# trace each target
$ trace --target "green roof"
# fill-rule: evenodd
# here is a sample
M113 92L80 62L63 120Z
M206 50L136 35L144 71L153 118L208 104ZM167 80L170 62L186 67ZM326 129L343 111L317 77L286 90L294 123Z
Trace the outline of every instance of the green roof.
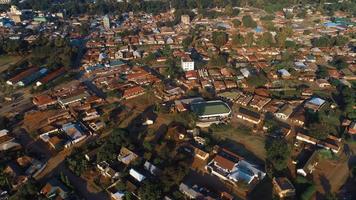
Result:
M194 103L191 106L192 111L197 115L200 117L203 116L208 116L225 114L229 114L231 111L231 110L227 104L219 100L215 101L211 101Z

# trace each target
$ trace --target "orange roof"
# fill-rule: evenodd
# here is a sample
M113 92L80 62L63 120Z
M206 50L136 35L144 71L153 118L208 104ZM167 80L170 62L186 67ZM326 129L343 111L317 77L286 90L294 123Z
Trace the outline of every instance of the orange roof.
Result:
M53 98L48 95L37 95L39 96L35 96L33 99L33 103L38 106L50 104L54 103L56 101Z
M140 86L135 86L130 88L129 88L125 90L124 91L123 98L124 96L124 98L133 96L144 92L145 91L144 88L143 88Z

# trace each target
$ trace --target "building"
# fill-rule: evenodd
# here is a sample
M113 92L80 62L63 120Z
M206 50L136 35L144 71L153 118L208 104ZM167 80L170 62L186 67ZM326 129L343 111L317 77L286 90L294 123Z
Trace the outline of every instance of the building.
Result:
M188 15L182 15L181 18L181 23L185 25L189 25L190 23L190 16Z
M316 97L315 97L311 99L306 102L304 106L306 106L304 107L312 110L315 112L319 110L325 103L326 101L320 98Z
M30 84L40 78L47 74L48 70L49 69L43 68L41 69L40 70L36 72L31 74L23 79L16 84L21 87L26 86Z
M41 189L40 193L42 194L49 199L63 199L63 200L68 198L70 192L68 188L58 180L56 179L52 179Z
M288 178L284 177L281 177L277 178L273 178L272 182L274 190L281 199L286 198L292 198L295 196L296 192L296 191L293 185L289 180Z
M210 101L196 102L191 104L191 110L197 115L199 119L205 121L205 120L210 121L219 120L227 118L231 116L231 109L228 104L220 100L212 100L214 101Z
M279 108L279 111L274 114L276 117L282 120L286 120L290 117L293 112L293 107L291 105L287 104L286 104L282 106L280 110Z
M118 162L119 161L125 164L125 165L129 165L132 162L138 158L138 155L133 152L125 147L122 147L120 150L120 152L117 158L118 158Z
M259 124L261 121L261 115L258 113L247 109L242 107L241 106L238 110L237 116L238 118L254 124Z
M296 165L297 173L303 176L307 176L308 174L312 174L318 164L319 161L318 154L316 151L308 150L309 149L304 149L299 155L297 159Z
M68 123L63 125L62 124L62 129L67 135L70 139L70 140L65 146L66 148L72 145L73 144L77 143L81 141L86 138L86 136L84 132L83 126L78 123L74 124L72 123Z
M194 61L188 56L185 56L181 58L181 66L183 70L183 71L187 72L185 71L190 71L195 69L194 65Z
M60 76L66 72L66 69L63 67L60 68L50 73L42 78L38 81L36 82L36 86L40 86L46 84L51 81L55 79Z
M110 19L108 15L105 15L103 18L103 25L105 29L110 29L111 27L110 23Z

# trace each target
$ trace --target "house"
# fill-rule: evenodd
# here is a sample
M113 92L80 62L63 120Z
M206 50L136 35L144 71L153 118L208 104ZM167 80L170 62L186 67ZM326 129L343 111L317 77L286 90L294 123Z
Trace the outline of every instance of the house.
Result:
M179 186L179 190L190 199L203 199L204 197L204 195L203 194L199 192L198 187L197 185L196 185L192 187L187 184L183 183L182 182Z
M69 196L70 190L63 184L58 180L56 179L51 179L51 180L47 182L45 186L41 189L40 193L49 199L62 199L64 200L68 198Z
M277 178L273 178L272 182L274 190L281 199L286 198L292 198L295 196L296 192L296 191L293 185L288 178L284 177L279 177Z
M42 108L47 108L48 106L53 105L57 103L57 100L56 100L50 96L45 94L40 95L34 96L32 101L34 105L35 105L39 108L44 109Z
M138 158L138 155L133 152L127 148L126 147L122 147L120 150L120 152L117 158L118 158L118 160L126 165L128 165L132 162Z
M264 97L257 95L256 94L250 102L249 105L253 108L257 109L258 111L262 110L263 107L271 101L271 99L269 98Z
M307 150L309 149L304 149L299 155L297 159L296 165L297 173L303 176L307 176L308 174L312 174L318 164L319 160L317 151Z
M62 98L58 98L58 102L63 108L71 104L79 102L85 99L90 96L87 92L81 92L83 93L76 94L69 96L64 97Z
M306 121L305 112L303 107L299 107L296 109L295 110L290 117L290 121L295 124L301 126L303 126L304 125Z
M115 171L106 161L103 161L99 163L98 162L97 167L102 175L109 178L113 179L117 179L119 177L120 173Z
M252 186L251 184L257 182L265 177L266 173L260 170L256 165L252 164L241 157L231 152L226 149L220 149L213 159L206 166L207 171L212 174L224 180L227 180L235 184L238 182L243 182L247 184Z
M228 175L233 171L234 167L239 161L239 160L243 158L226 149L221 149L214 157L205 167L207 171L216 176L224 180L228 180Z
M151 175L156 176L158 176L161 172L161 170L153 164L151 162L147 161L144 163L144 169L148 171Z
M279 111L275 113L275 116L278 118L282 120L287 120L293 112L293 107L291 105L287 104L285 104L285 105L280 108L282 109L279 109Z
M236 183L237 182L243 182L249 184L250 184L254 181L261 180L265 177L266 173L261 170L257 166L250 163L245 160L240 160L234 167L232 170L232 172L228 175L229 179Z
M143 87L139 86L135 86L128 88L123 91L123 95L121 96L125 99L130 99L144 94L145 93L145 89Z
M237 116L238 118L254 124L259 124L261 121L261 116L260 114L255 112L242 107L241 106L238 110Z
M70 142L69 140L65 145L66 149L67 148L73 144L75 144L83 140L87 137L85 133L84 132L85 129L84 128L81 124L77 123L74 124L70 122L71 123L64 124L62 125L62 129L65 134L70 138Z
M316 83L318 86L318 87L322 88L326 88L331 87L331 84L325 79L318 79L317 78Z
M282 69L278 70L278 72L282 78L286 79L291 77L291 74L285 69Z
M319 110L324 104L325 106L325 103L326 101L320 98L316 97L313 98L309 100L305 103L304 107L312 110L315 112Z
M325 139L321 140L319 140L310 136L306 135L302 133L297 133L296 139L300 141L315 145L318 147L328 150L330 150L335 153L339 153L342 147L341 138L338 138L334 136L330 135Z
M12 148L18 147L22 146L19 143L15 142L15 138L12 137L8 135L8 133L9 131L5 129L1 130L0 131L0 151L3 151L8 150Z
M146 178L147 177L143 175L143 174L132 168L129 170L129 175L135 179L136 181L141 182L145 180Z

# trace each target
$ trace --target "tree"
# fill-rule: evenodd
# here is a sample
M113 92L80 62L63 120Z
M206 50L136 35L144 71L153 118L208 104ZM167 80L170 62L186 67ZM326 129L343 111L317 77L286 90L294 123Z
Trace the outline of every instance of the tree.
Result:
M228 34L224 32L216 32L216 31L212 33L212 40L214 44L218 47L220 47L226 44L228 40Z
M332 65L339 70L346 68L348 66L347 62L346 62L344 57L340 56L335 56L332 61L331 64Z
M188 48L192 43L193 42L193 38L189 36L185 38L184 38L182 42L183 47L186 49L188 49Z
M245 41L244 37L240 34L236 35L235 34L232 38L232 44L235 46L239 47L244 46L242 45L246 42Z
M317 72L316 70L316 75L318 79L324 79L328 77L329 75L327 69L327 67L322 65L319 65L318 68Z
M152 200L161 199L163 198L162 189L162 188L159 184L151 182L147 182L141 186L139 190L139 195L141 198L142 199Z
M232 20L232 22L235 28L240 27L242 23L240 20L236 19Z
M258 41L259 41L259 45L263 47L268 47L272 46L273 42L273 37L271 33L269 32L264 32L262 36Z
M329 124L324 122L321 122L317 123L313 123L309 125L309 129L308 131L309 135L317 139L324 140L322 139L326 139L333 130L332 126Z
M265 148L267 153L267 159L272 163L274 168L278 171L280 171L286 168L288 163L288 160L290 156L291 151L289 146L287 142L285 140L281 140L273 139L271 140L266 142Z
M242 21L243 25L248 28L255 28L257 27L257 23L254 21L250 15L245 15L244 17L243 15Z
M245 40L245 42L248 47L251 47L253 45L254 41L254 34L251 32L250 32L246 35Z

